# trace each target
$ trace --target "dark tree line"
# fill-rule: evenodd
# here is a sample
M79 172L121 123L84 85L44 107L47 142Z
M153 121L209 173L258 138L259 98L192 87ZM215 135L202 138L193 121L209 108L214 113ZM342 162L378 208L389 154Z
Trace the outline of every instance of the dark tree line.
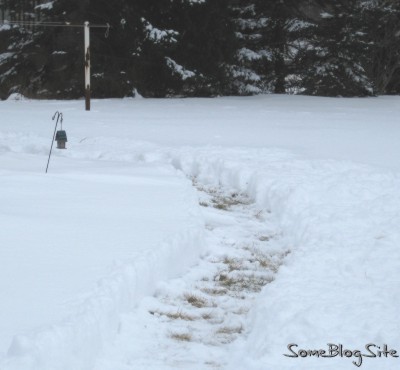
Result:
M0 0L0 95L3 99L15 91L31 97L56 98L76 98L83 95L83 29L70 27L40 27L37 22L81 24L87 20L92 24L110 24L111 28L106 38L104 29L91 29L92 90L95 97L121 97L139 94L148 97L185 96L246 95L269 92L280 93L297 93L326 96L363 96L400 93L400 2L395 0L117 0Z

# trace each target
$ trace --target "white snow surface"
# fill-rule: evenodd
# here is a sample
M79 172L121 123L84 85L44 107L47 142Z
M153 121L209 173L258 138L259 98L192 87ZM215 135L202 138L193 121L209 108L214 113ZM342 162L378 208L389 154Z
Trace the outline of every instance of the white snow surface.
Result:
M400 353L400 327L398 319L400 303L400 178L399 173L400 97L342 99L269 95L247 98L185 99L158 100L136 99L94 101L91 113L83 111L84 101L0 101L0 217L3 230L0 234L0 285L1 289L0 322L0 369L90 369L118 334L122 314L134 310L142 298L151 296L160 282L182 275L197 259L204 247L204 219L187 176L203 184L220 186L246 193L260 209L271 214L287 244L281 248L290 250L272 283L265 286L252 305L241 336L227 347L223 362L226 369L352 369L357 357L315 358L289 358L287 346L292 343L305 350L327 350L327 343L342 344L347 349L366 352L364 346L370 342L383 349L384 344ZM68 150L54 150L49 173L44 174L53 128L51 117L56 110L63 111ZM399 368L400 357L362 358L362 368L389 370ZM204 364L192 364L175 367L186 369L204 369ZM133 347L141 338L131 338ZM161 363L150 368L165 369ZM168 344L161 346L168 356ZM134 369L127 363L123 369Z

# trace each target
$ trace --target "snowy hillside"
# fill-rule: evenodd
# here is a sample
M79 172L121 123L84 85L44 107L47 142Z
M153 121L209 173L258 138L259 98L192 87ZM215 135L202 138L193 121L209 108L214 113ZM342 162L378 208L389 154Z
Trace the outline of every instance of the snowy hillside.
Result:
M0 291L0 370L221 369L350 369L354 368L390 370L399 368L400 328L398 321L400 302L400 166L399 162L400 98L394 97L359 99L336 99L272 95L244 98L186 99L161 100L137 99L93 101L91 112L84 112L84 102L10 100L0 103ZM63 127L68 134L67 151L54 149L48 174L44 174L54 128L51 118L57 109L64 113ZM330 358L311 356L299 350L329 350L328 344L343 345L342 353ZM365 346L378 356L387 344L388 352L372 359Z

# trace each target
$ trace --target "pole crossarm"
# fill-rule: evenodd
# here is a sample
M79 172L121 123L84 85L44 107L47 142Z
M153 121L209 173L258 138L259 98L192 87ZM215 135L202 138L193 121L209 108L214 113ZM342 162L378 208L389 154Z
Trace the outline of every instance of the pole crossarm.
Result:
M85 26L86 25L79 24L75 24L68 22L39 22L31 21L33 22L27 21L11 21L5 20L0 22L1 25L9 25L26 26L47 27L69 27L84 28ZM107 24L90 24L89 27L92 28L104 28L109 29L111 28L110 24L106 23Z

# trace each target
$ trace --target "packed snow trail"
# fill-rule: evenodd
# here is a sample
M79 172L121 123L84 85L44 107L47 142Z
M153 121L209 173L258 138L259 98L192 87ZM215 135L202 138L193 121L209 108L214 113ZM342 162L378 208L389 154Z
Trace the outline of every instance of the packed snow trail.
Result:
M161 282L154 297L146 297L135 310L122 316L119 333L114 342L98 360L95 370L172 369L225 369L230 356L229 347L239 336L245 336L248 329L245 318L254 303L255 298L264 286L272 281L284 258L289 251L269 212L259 209L247 196L236 191L201 185L193 180L199 194L199 203L203 208L203 212L208 232L206 236L207 252L201 259L198 265L192 268L184 275L177 279Z

